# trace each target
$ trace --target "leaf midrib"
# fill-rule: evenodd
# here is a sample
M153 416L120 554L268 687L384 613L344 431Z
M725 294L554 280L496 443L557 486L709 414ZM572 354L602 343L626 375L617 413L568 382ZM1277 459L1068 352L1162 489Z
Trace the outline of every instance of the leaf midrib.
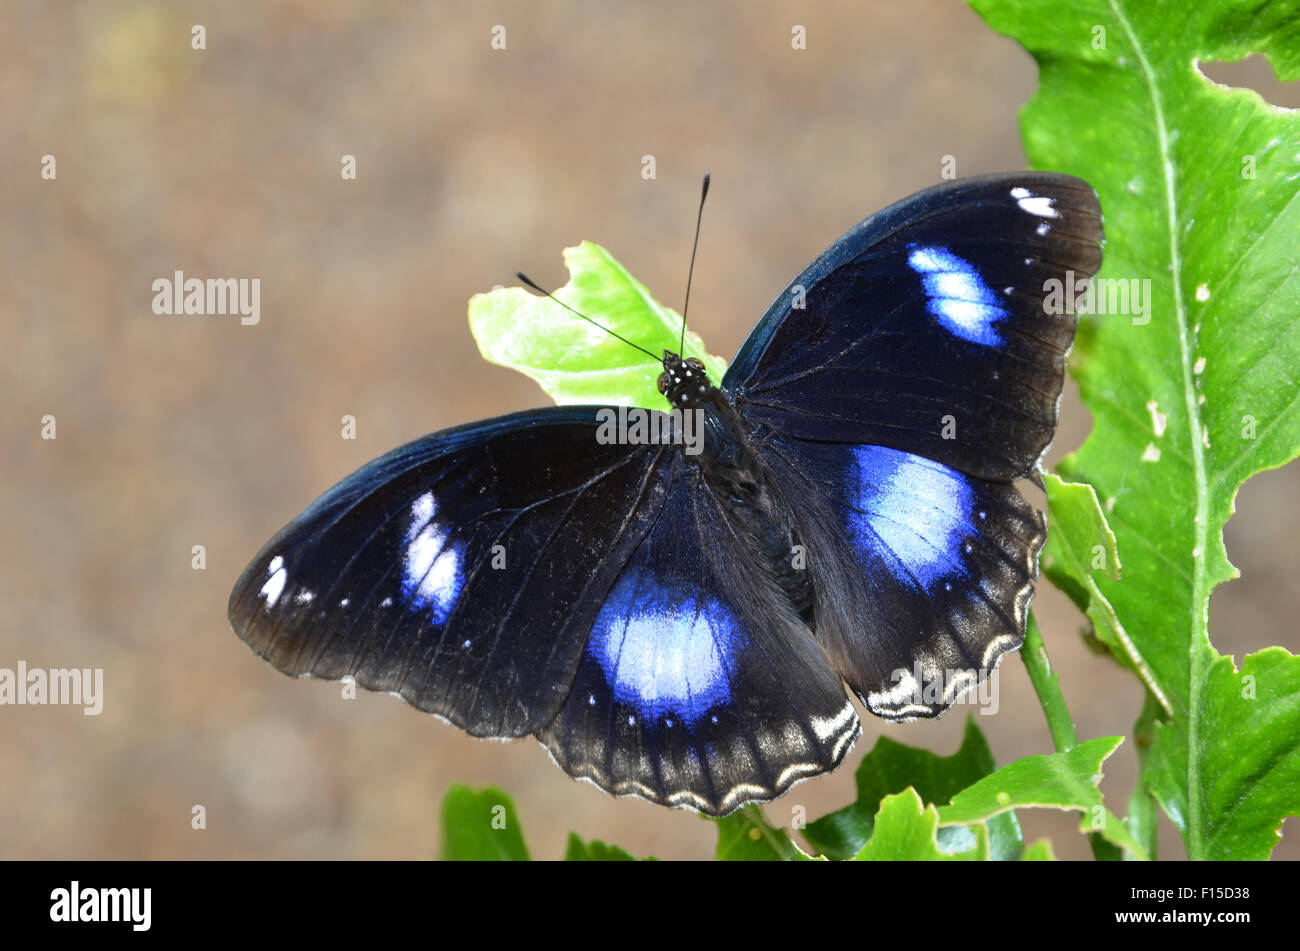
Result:
M1190 350L1187 315L1182 294L1182 264L1178 241L1178 220L1176 187L1163 101L1157 79L1145 51L1118 0L1106 0L1136 54L1150 97L1164 179L1171 279L1183 377L1183 387L1196 494L1190 628L1188 643L1189 673L1187 783L1188 819L1186 845L1189 859L1204 858L1203 803L1201 798L1199 750L1199 712L1205 672L1207 634L1208 486L1201 433L1203 424L1198 411Z

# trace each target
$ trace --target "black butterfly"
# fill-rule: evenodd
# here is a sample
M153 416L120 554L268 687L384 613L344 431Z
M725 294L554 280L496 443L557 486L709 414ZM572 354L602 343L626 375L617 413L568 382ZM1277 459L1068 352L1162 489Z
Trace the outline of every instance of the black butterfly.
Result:
M671 406L703 411L703 452L690 456L680 444L617 445L596 440L598 407L555 407L523 412L435 433L392 451L342 480L279 532L248 566L230 596L229 622L250 647L285 673L339 679L395 694L480 738L537 736L565 772L612 792L720 816L839 765L861 731L845 682L871 713L894 721L937 716L1021 644L1046 522L1011 483L1036 472L1054 430L1075 315L1046 313L1048 282L1089 277L1100 267L1102 226L1097 195L1084 181L1062 175L1024 172L966 179L922 191L865 220L834 243L769 308L716 388L700 363L665 350L660 387Z

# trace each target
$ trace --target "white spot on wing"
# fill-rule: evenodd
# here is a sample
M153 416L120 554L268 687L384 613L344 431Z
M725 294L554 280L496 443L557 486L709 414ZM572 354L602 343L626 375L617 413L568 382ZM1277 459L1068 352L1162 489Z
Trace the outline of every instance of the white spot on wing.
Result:
M1010 635L999 635L987 646L981 660L983 668L991 668L993 663L1000 654L1015 648L1017 639Z
M930 708L923 704L903 702L920 696L920 685L912 673L900 668L895 674L897 681L895 686L882 691L867 693L867 707L874 712L885 709L893 716L923 715L930 712Z
M1019 207L1026 212L1040 217L1053 218L1061 217L1054 207L1052 197L1034 195L1022 186L1011 189L1011 197L1015 198Z
M460 553L455 545L449 544L446 529L435 521L436 503L430 491L421 496L412 504L410 525L408 529L403 581L403 589L419 607L432 607L435 621L440 624L445 621L460 590L462 579Z
M287 571L283 566L283 558L278 555L273 558L268 567L269 577L259 592L259 596L265 599L268 610L274 607L282 593L287 581Z
M814 731L820 740L827 742L836 737L854 720L856 716L852 703L848 702L838 714L829 718L809 717Z

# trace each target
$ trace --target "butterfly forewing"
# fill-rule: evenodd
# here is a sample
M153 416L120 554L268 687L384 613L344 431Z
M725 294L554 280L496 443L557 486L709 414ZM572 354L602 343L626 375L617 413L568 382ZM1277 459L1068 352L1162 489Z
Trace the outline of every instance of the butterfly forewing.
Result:
M1092 275L1100 265L1101 217L1096 195L1085 182L1063 175L1027 172L968 179L926 190L870 217L841 238L790 285L759 323L725 377L723 386L738 396L748 421L803 439L880 445L908 451L983 478L1007 480L1024 475L1038 463L1054 432L1065 364L1077 324L1066 291Z
M593 408L555 408L510 416L429 436L389 453L340 482L275 536L251 563L230 596L231 626L251 647L285 673L332 678L351 676L368 689L392 692L478 736L522 736L545 725L563 701L601 598L663 505L670 448L605 445L597 442Z

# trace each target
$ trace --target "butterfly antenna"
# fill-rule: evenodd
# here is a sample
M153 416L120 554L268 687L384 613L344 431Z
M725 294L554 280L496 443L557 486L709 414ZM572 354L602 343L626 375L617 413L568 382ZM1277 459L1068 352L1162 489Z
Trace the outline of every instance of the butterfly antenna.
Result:
M516 272L516 277L532 289L556 302L579 318L587 321L608 334L649 356L658 364L663 364L663 358L636 344L584 314L576 310L557 298L554 294L544 289L521 272Z
M683 310L681 338L679 345L679 354L684 355L684 343L686 331L686 319L689 306L689 296L702 219L702 213L710 182L710 174L706 172L703 179L702 192L697 215L697 225L693 245Z

